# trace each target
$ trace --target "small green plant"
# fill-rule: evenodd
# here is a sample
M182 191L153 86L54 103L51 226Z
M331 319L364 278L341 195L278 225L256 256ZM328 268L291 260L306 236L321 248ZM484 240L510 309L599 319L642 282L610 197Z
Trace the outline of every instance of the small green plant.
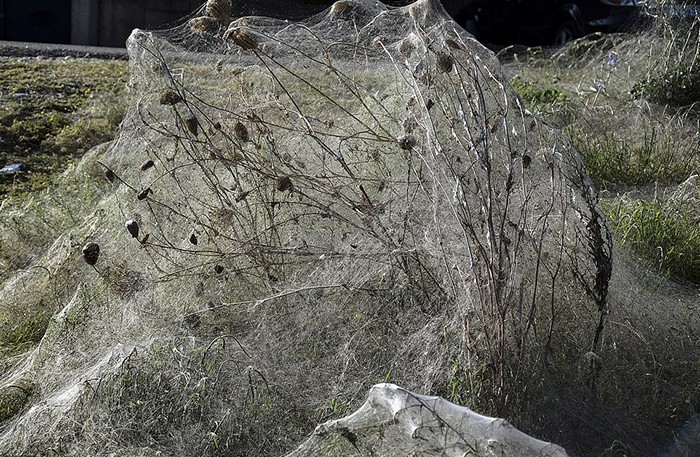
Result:
M601 457L626 457L632 454L631 453L630 449L622 442L616 439L609 447L605 449Z
M517 93L529 104L534 108L540 110L551 110L553 105L564 102L567 98L565 94L552 85L546 85L534 82L524 80L521 76L517 75L510 79L510 83Z
M696 21L688 21L659 12L659 17L651 34L665 44L654 53L649 52L649 56L656 54L654 58L649 61L650 65L633 86L630 92L637 98L642 97L652 102L677 108L690 106L700 101L700 72L698 68L698 36L700 22Z
M328 408L328 416L337 417L342 417L350 412L351 401L341 398L336 397L331 400L331 404Z
M622 243L630 248L642 258L657 266L662 271L668 274L695 282L700 282L700 227L697 216L688 209L686 204L671 200L656 198L649 201L642 200L628 201L621 199L605 205L608 218L614 232Z

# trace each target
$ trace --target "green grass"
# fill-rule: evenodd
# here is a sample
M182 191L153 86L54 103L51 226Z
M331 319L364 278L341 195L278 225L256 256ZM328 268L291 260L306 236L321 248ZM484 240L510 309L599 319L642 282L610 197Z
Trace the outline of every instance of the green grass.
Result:
M655 198L651 200L630 200L618 199L605 205L606 212L614 232L622 244L630 248L639 256L659 268L662 272L700 284L700 218L691 212L687 203L670 199Z
M697 108L692 107L700 100L700 67L697 62L698 36L696 26L684 29L661 21L654 28L633 36L607 36L596 40L582 39L561 50L522 56L506 65L512 86L531 110L540 113L546 121L562 131L581 154L587 171L599 190L607 191L606 212L618 243L629 247L634 254L659 267L665 273L700 283L700 273L694 273L700 263L700 244L694 214L700 214L700 203L696 200L685 202L683 207L662 199L649 199L648 190L652 187L669 194L691 175L700 174L700 135L697 129Z
M581 154L590 176L600 189L630 186L643 186L656 183L667 185L681 182L691 175L697 166L697 157L695 152L673 138L658 133L656 129L638 132L637 138L626 139L614 133L586 132L579 130L569 129L569 134L574 144Z
M123 116L125 107L124 96L126 89L128 67L127 62L79 59L64 60L22 61L0 60L0 166L15 163L23 163L29 172L17 179L0 176L0 195L39 191L49 186L54 174L63 170L94 145L110 140Z
M661 53L650 60L650 64L646 72L632 87L631 92L635 97L653 102L660 105L666 105L674 109L687 107L700 102L700 71L698 59L700 53L697 46L700 22L696 21L691 22L675 21L661 27L659 31L665 39L666 46Z
M32 346L38 343L44 335L50 319L51 313L40 308L31 310L23 315L21 319L17 319L12 326L6 329L0 336L0 354L5 351L16 352Z
M74 220L76 204L92 192L93 186L84 182L62 182L61 195L48 194L45 198L37 193L59 182L56 176L95 145L112 139L125 110L125 97L128 74L127 61L71 59L67 60L0 60L0 167L13 163L23 163L28 173L16 177L0 176L0 229L0 280L4 280L14 271L26 267L31 259ZM29 303L30 298L26 304L0 308L0 358L7 358L35 347L44 335L55 306L42 303ZM55 210L62 199L61 209Z
M31 381L23 379L16 382L11 385L0 388L0 424L20 412L33 392L35 387Z
M281 454L295 442L302 440L306 432L296 425L300 421L312 428L310 414L298 400L287 397L287 389L281 389L269 383L245 355L230 348L223 339L208 347L184 349L190 345L160 343L149 349L132 352L117 373L97 385L91 397L84 398L85 403L74 411L76 424L82 424L92 437L99 437L98 430L108 436L110 443L89 440L94 446L85 454L92 455L114 443L145 448L159 442L178 448L177 455L219 456L224 455L256 455L264 449L270 454ZM280 411L284 411L287 420L279 421Z
M595 455L643 455L637 436L611 431L620 424L620 430L648 428L650 436L660 431L658 442L667 441L662 434L681 429L698 414L698 386L697 314L700 285L700 193L695 182L687 178L700 174L700 136L697 103L700 99L700 68L696 62L700 41L697 30L689 34L662 22L651 29L629 36L609 35L593 44L587 38L561 50L544 50L541 54L525 53L504 62L504 70L526 106L569 139L580 154L588 173L600 192L601 204L615 244L609 320L605 327L602 357L599 410L610 408L595 421L606 437ZM573 454L586 455L585 437L559 424L565 420L556 419L541 429L541 436L564 445ZM573 402L567 409L582 408L579 417L586 417L585 404ZM554 405L542 421L551 420L558 408ZM566 430L559 437L551 431L559 428ZM631 418L642 418L631 428ZM572 332L570 341L582 340ZM549 399L539 398L540 405Z

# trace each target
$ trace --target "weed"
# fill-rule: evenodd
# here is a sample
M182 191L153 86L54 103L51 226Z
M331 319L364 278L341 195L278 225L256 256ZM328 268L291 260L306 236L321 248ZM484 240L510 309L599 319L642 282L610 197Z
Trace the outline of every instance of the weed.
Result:
M126 359L117 373L86 391L76 411L75 423L83 426L75 433L92 435L103 432L110 442L141 446L151 446L155 443L161 443L174 454L203 455L265 455L273 450L281 451L284 442L301 438L293 420L287 421L288 427L278 421L278 415L281 410L290 411L291 416L298 416L301 410L275 386L269 384L263 372L255 368L248 354L222 338L217 338L208 345L192 346L189 342L161 341L154 343L150 349L133 351ZM281 435L269 434L272 426L286 429L285 439L277 440ZM94 443L92 452L102 448L109 443Z
M631 93L637 97L642 97L652 102L673 107L684 107L692 105L700 101L700 69L698 69L698 44L700 25L697 21L689 23L667 18L658 22L656 28L652 33L661 37L666 46L661 50L660 55L653 59L645 75L632 86Z
M668 69L658 74L651 75L639 82L635 83L631 91L633 95L643 97L653 102L660 104L667 104L676 107L680 107L692 105L700 101L700 71L695 64L681 63L676 66Z
M603 40L586 38L575 42L564 49L506 63L512 84L532 111L539 111L546 121L565 132L581 155L588 173L598 188L607 189L608 200L601 202L616 243L624 249L616 249L609 314L599 346L581 366L581 374L589 377L591 360L598 364L598 399L595 405L582 405L576 394L564 401L560 392L577 388L539 367L559 366L563 357L576 357L572 343L586 337L572 325L559 331L541 360L533 360L533 377L542 372L542 397L537 400L549 424L540 429L545 437L565 444L571 452L585 455L592 451L583 444L589 438L572 432L555 438L550 431L561 426L556 410L575 410L578 416L599 424L594 433L601 435L595 455L646 455L654 440L665 439L662 434L675 429L695 413L692 407L697 397L697 347L697 325L691 311L679 319L678 301L687 301L688 309L696 309L700 240L697 193L693 199L676 199L663 196L665 186L675 186L700 171L696 106L700 96L700 74L697 59L700 42L697 25L678 27L662 19L651 28L635 35L608 35ZM553 86L564 95L551 110L543 109L539 98L528 92ZM646 428L649 436L664 430L646 443L630 431ZM683 294L673 295L678 287L689 288ZM649 188L659 190L654 198L649 196ZM549 392L558 392L557 398L549 398ZM522 81L531 82L530 87L522 87ZM544 406L551 400L558 406ZM530 418L533 428L540 427Z

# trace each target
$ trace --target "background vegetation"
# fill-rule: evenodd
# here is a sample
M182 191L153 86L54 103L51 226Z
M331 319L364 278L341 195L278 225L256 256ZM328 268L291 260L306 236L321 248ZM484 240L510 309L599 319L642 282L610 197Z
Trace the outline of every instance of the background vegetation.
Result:
M682 438L697 432L700 398L694 380L700 376L700 353L691 341L697 341L698 330L677 320L688 318L695 322L700 306L697 297L700 285L698 273L700 204L696 177L700 171L699 93L697 89L700 79L698 22L668 18L659 12L653 26L628 35L592 35L558 50L506 48L499 54L514 87L530 107L567 134L582 156L589 174L596 184L617 247L612 285L611 321L606 331L609 353L604 361L606 381L600 385L604 398L610 399L609 419L622 420L618 414L623 410L628 418L646 410L650 418L648 429L651 435L665 428ZM654 452L637 445L645 439L625 431L619 435L601 455L649 455ZM694 455L699 451L697 439L673 450L671 455ZM615 426L598 417L603 428ZM572 411L585 415L590 414L571 405ZM633 387L625 394L623 385ZM626 399L618 404L613 398Z

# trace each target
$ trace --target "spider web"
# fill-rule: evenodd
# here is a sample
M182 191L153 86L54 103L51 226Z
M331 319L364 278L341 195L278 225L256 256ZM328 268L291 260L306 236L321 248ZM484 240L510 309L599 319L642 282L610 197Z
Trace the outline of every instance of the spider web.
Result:
M297 23L260 17L229 18L223 1L210 1L184 25L166 31L134 31L128 41L131 70L131 106L115 141L106 152L85 158L85 165L106 174L111 189L86 213L85 220L47 253L53 273L73 268L61 285L62 311L55 316L41 344L7 376L5 386L30 378L32 394L23 412L1 426L0 449L44 450L61 441L67 453L100 452L156 443L172 452L263 452L242 438L246 432L270 446L264 450L288 450L296 436L252 413L292 403L308 413L295 429L303 429L330 402L334 414L357 403L368 387L385 377L417 391L450 394L450 378L454 397L497 413L516 403L525 368L553 351L560 329L580 333L590 346L570 350L580 355L596 349L607 308L607 285L610 275L610 241L581 161L570 145L526 110L505 81L495 57L450 20L438 2L425 0L397 9L376 2L341 0L321 14ZM79 254L65 244L71 237L100 244L96 268L79 264ZM43 289L40 272L24 277L25 290ZM21 294L6 287L4 301L17 303Z

